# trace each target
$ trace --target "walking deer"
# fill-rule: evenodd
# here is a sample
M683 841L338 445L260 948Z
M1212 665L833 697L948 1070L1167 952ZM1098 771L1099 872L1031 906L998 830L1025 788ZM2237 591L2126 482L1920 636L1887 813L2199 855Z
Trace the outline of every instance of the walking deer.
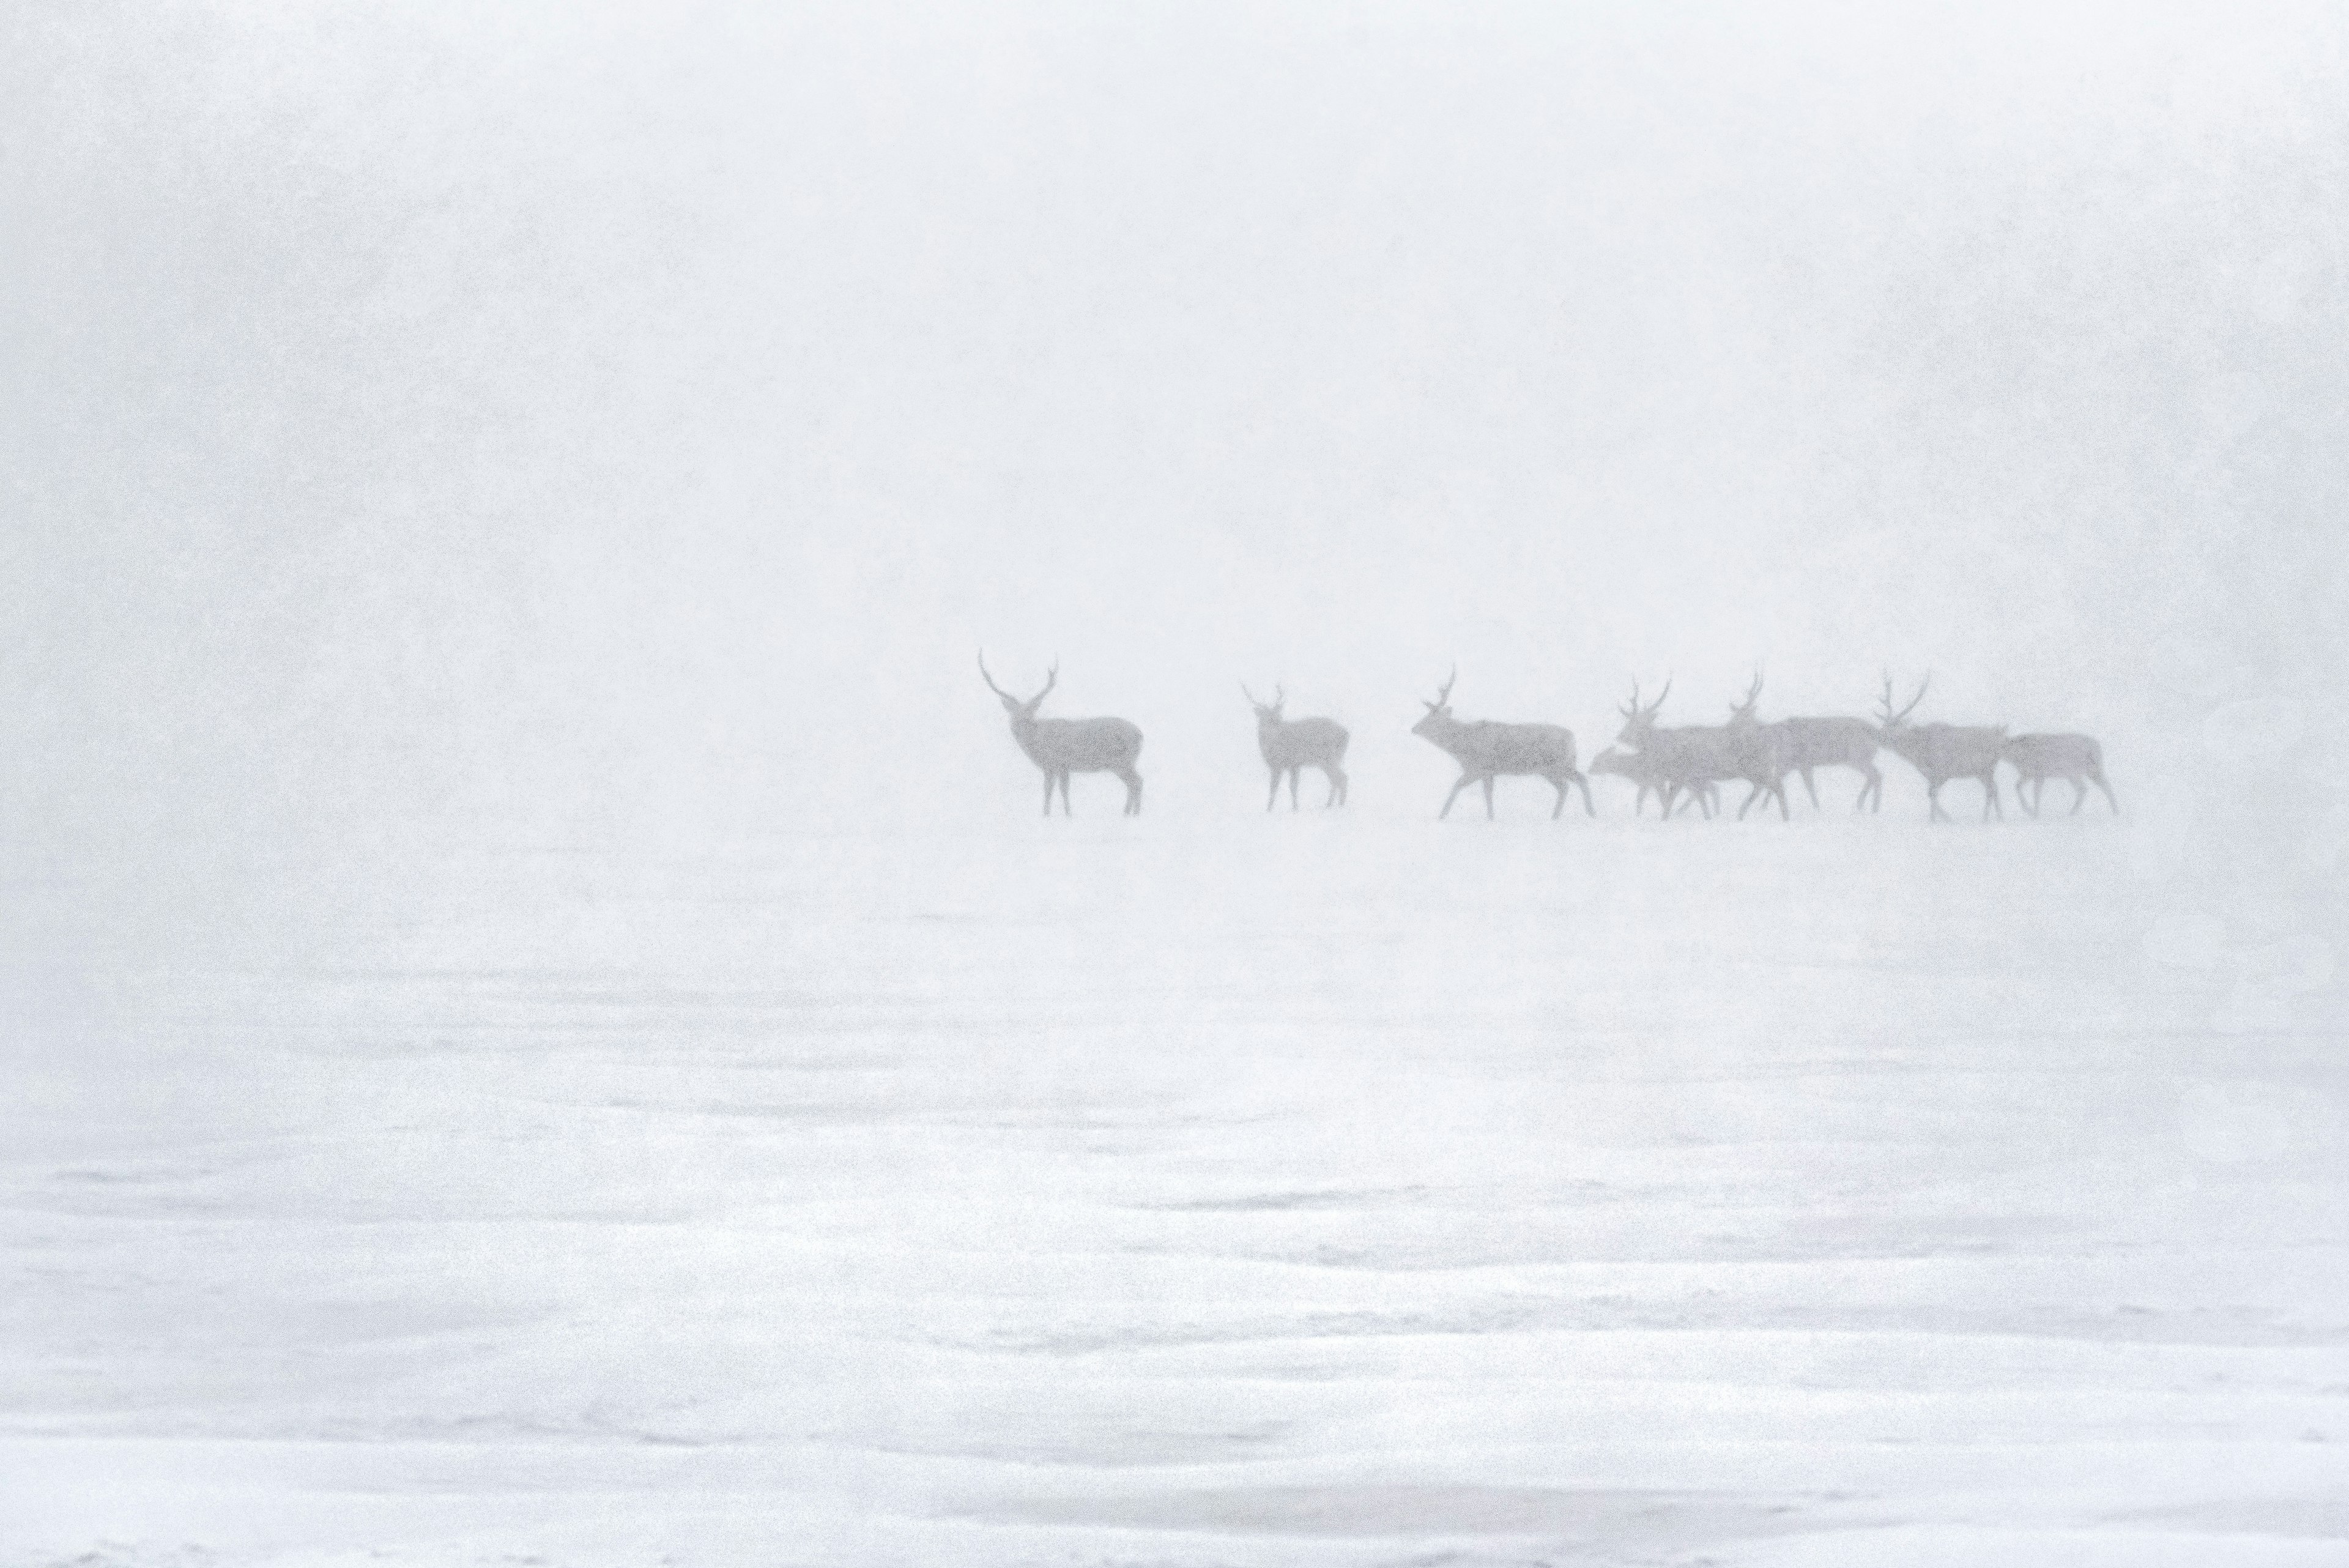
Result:
M1667 775L1659 762L1644 753L1610 747L1594 759L1588 772L1592 775L1618 775L1636 784L1635 815L1642 813L1645 800L1651 791L1659 800L1661 812L1664 804ZM1690 788L1689 795L1698 803L1708 818L1713 815L1718 803L1718 790L1709 782Z
M1874 759L1883 742L1877 727L1861 719L1845 717L1790 717L1778 722L1787 742L1785 762L1790 770L1801 777L1815 810L1820 806L1812 772L1818 767L1847 767L1863 774L1863 786L1855 804L1856 812L1871 806L1880 812L1883 779Z
M1329 786L1324 807L1345 804L1349 781L1341 764L1350 738L1347 729L1324 716L1284 719L1285 689L1277 685L1275 700L1268 704L1257 701L1243 681L1241 688L1257 716L1260 753L1271 774L1267 810L1273 810L1284 774L1290 788L1293 811L1299 808L1299 778L1303 768L1313 767L1322 772Z
M1994 772L2009 741L2003 727L1958 726L1940 722L1912 726L1906 722L1930 686L1930 674L1907 706L1894 711L1892 680L1888 673L1880 702L1879 729L1883 743L1916 768L1927 782L1930 820L1951 820L1939 805L1938 793L1943 784L1956 778L1976 778L1984 788L1983 821L1987 821L1994 810L2003 818Z
M1629 703L1618 707L1626 721L1617 740L1633 748L1646 767L1661 782L1662 810L1667 819L1674 814L1675 798L1683 789L1696 794L1710 818L1717 795L1716 784L1744 776L1731 755L1727 734L1722 727L1696 726L1661 727L1654 722L1673 684L1670 679L1654 701L1643 705L1636 681Z
M1038 719L1037 709L1057 683L1057 661L1043 688L1033 698L1020 699L997 686L985 666L982 650L978 662L983 680L999 699L1009 717L1013 738L1044 774L1044 815L1049 816L1056 784L1065 815L1073 815L1069 798L1069 783L1071 774L1106 772L1118 775L1126 787L1125 815L1140 814L1143 782L1133 767L1144 740L1139 727L1122 718Z
M2005 743L2003 756L2016 769L2015 795L2033 817L2037 816L2046 780L2058 777L2073 784L2075 799L2069 815L2076 815L2085 800L2087 783L2092 783L2104 794L2116 815L2118 803L2104 774L2100 743L2091 736L2073 733L2033 733L2010 737Z
M1732 719L1723 732L1729 762L1751 788L1737 815L1740 822L1755 801L1774 796L1781 806L1782 821L1791 818L1783 782L1790 768L1786 759L1789 748L1783 725L1761 723L1755 714L1764 678L1758 670L1744 700L1731 705Z
M1577 767L1575 740L1568 729L1545 723L1508 723L1492 721L1461 722L1453 715L1447 700L1456 679L1456 667L1433 701L1423 701L1428 712L1411 731L1455 758L1464 770L1446 798L1438 817L1446 816L1458 794L1473 783L1481 783L1489 820L1494 816L1495 780L1499 776L1537 776L1547 779L1557 792L1552 815L1555 820L1563 811L1569 782L1581 787L1588 815L1596 816L1588 780Z

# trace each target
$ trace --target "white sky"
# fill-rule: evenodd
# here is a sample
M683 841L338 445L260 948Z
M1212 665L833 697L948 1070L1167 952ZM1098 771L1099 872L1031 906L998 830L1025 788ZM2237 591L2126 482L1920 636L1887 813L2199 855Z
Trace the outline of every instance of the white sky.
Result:
M1455 658L1462 712L1568 722L1598 751L1628 680L1678 672L1685 721L1713 716L1763 661L1775 711L1865 711L1881 669L1936 673L1935 716L2102 732L2120 779L2164 773L2212 705L2269 692L2311 701L2341 679L2349 28L2331 7L1748 7L1164 5L854 7L76 5L16 5L0 23L0 286L6 300L1 555L15 607L0 625L0 808L16 822L249 834L296 815L595 821L884 794L1026 808L1030 789L970 655L1025 686L1059 656L1067 712L1124 711L1151 732L1145 774L1256 790L1242 677L1353 723L1374 770L1416 755L1402 730Z

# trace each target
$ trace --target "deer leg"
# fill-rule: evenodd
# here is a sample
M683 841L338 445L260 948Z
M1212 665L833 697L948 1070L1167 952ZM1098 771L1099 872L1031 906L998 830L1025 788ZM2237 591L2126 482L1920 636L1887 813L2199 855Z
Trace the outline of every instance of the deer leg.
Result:
M1293 812L1299 809L1299 797L1301 774L1301 766L1292 766L1288 772L1288 782L1291 794Z
M1131 815L1141 814L1143 782L1141 775L1129 766L1117 770L1118 775L1126 787L1128 794L1123 814Z
M1812 769L1807 767L1799 770L1811 803L1816 812L1820 809L1820 804L1816 794Z
M1464 773L1453 787L1439 814L1440 820L1446 816L1458 794L1475 781L1475 775Z
M1552 820L1557 820L1562 814L1568 792L1567 784L1562 778L1553 775L1545 775L1557 792L1552 815Z
M1272 768L1269 773L1269 784L1268 795L1267 811L1271 812L1276 805L1280 778L1280 771L1277 768Z
M2003 811L1994 770L1981 775L1985 793L1982 820L1988 822L1994 808L2000 819L2003 819Z
M1745 817L1749 807L1764 793L1763 784L1748 779L1749 786L1749 794L1742 804L1737 815L1737 820L1742 822Z
M1790 820L1791 813L1782 775L1773 786L1773 793L1781 807L1783 822Z
M1051 808L1055 781L1055 774L1048 770L1043 773L1043 815L1048 818Z
M1343 773L1333 765L1325 763L1320 766L1328 784L1324 809L1341 803L1344 795L1345 779Z
M1951 820L1940 805L1938 800L1938 793L1943 780L1932 779L1929 781L1929 804L1930 809L1929 821L1942 821Z
M1495 808L1494 805L1495 776L1488 774L1482 779L1482 787L1485 803L1487 810L1488 820L1493 820L1495 816Z
M1883 774L1871 762L1865 767L1865 781L1859 802L1856 804L1856 811L1864 807L1872 807L1873 811L1880 813L1883 784Z
M1578 771L1570 775L1580 791L1586 805L1586 815L1595 819L1595 805L1587 776Z
M2090 779L2106 797L2114 814L2117 815L2118 810L2117 802L2108 784L2099 771L2089 775Z
M1060 792L1064 817L1072 817L1073 814L1071 793L1072 770L1062 769L1058 775Z

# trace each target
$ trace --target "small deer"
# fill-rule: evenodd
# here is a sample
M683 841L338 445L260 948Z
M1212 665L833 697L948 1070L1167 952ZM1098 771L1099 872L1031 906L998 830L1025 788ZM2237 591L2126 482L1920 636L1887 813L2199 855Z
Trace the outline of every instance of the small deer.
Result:
M1260 751L1270 774L1267 810L1273 810L1284 774L1290 788L1293 811L1299 808L1299 776L1309 765L1322 772L1329 786L1324 807L1346 803L1349 781L1341 764L1350 738L1347 729L1324 716L1284 719L1285 688L1277 685L1275 699L1268 704L1255 699L1243 681L1240 688L1256 712Z
M1577 767L1574 736L1564 727L1540 723L1507 723L1491 721L1462 722L1454 717L1447 700L1456 679L1456 666L1433 701L1423 701L1428 712L1411 731L1458 760L1464 771L1444 801L1439 818L1446 816L1458 794L1473 783L1481 783L1489 820L1494 816L1495 782L1497 776L1539 776L1549 781L1557 793L1552 815L1554 821L1563 811L1569 782L1580 786L1588 814L1596 816L1588 780Z
M1726 732L1722 727L1696 726L1661 727L1654 722L1673 684L1670 679L1654 701L1643 705L1636 681L1629 703L1618 706L1626 722L1619 734L1619 742L1631 746L1662 784L1661 793L1665 817L1674 815L1676 796L1684 789L1697 795L1709 818L1713 813L1718 783L1745 776L1733 755Z
M2118 803L2104 774L2100 743L2091 736L2073 733L2033 733L2009 737L2002 754L2016 770L2015 795L2033 817L2037 816L2046 780L2058 777L2073 784L2075 799L2068 815L2078 814L2086 794L2085 784L2092 783L2104 794L2116 815Z
M1951 820L1938 804L1938 791L1945 783L1955 778L1976 778L1984 789L1983 820L1987 822L1994 810L2002 818L1995 771L2008 741L2004 727L1961 726L1940 723L1911 725L1906 722L1930 686L1930 673L1908 705L1894 711L1892 680L1887 674L1879 709L1879 731L1883 744L1914 766L1928 783L1930 820Z
M1737 814L1740 822L1755 801L1774 796L1781 806L1782 821L1791 818L1783 783L1791 767L1786 759L1790 748L1782 724L1760 722L1755 715L1764 678L1758 670L1744 700L1731 705L1732 719L1723 732L1729 761L1737 770L1737 775L1750 784L1749 794Z
M1855 805L1856 811L1873 807L1880 812L1883 779L1874 759L1883 742L1877 727L1858 718L1813 716L1787 718L1778 722L1787 742L1785 761L1790 770L1801 777L1815 810L1820 806L1812 772L1822 767L1847 767L1863 774L1863 786Z
M1620 776L1636 784L1635 815L1643 812L1645 799L1651 791L1659 800L1661 812L1664 803L1667 776L1659 763L1642 753L1609 748L1594 759L1588 770L1589 774ZM1712 783L1706 782L1689 787L1689 797L1697 802L1708 818L1713 815L1718 803L1718 790Z
M1126 787L1124 815L1140 815L1143 783L1134 766L1144 738L1139 727L1122 718L1038 719L1037 709L1057 683L1057 661L1052 668L1044 687L1033 698L1020 699L997 686L985 666L982 650L978 662L983 680L999 699L1009 717L1013 738L1044 774L1044 815L1049 816L1056 784L1065 815L1073 815L1069 798L1069 779L1073 773L1112 772Z

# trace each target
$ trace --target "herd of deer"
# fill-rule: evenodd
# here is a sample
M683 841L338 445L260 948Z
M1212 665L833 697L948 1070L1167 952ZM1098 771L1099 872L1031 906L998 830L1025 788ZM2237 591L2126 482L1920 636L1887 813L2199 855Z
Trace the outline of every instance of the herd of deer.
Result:
M1983 818L2003 814L1995 774L2002 762L2013 768L2015 797L2035 816L2049 779L2071 783L2076 814L2093 784L2118 813L2095 739L2077 733L2009 734L2004 727L1909 722L1931 678L1897 711L1892 680L1887 676L1876 719L1796 716L1765 723L1755 714L1763 684L1759 674L1723 725L1661 727L1655 722L1671 685L1644 704L1635 684L1618 743L1593 760L1590 772L1623 777L1637 785L1635 814L1653 793L1666 818L1693 803L1710 818L1719 807L1719 784L1744 781L1750 789L1736 815L1742 820L1754 803L1773 800L1790 817L1785 781L1799 775L1815 809L1819 803L1813 774L1821 768L1847 767L1863 777L1856 809L1880 810L1883 779L1875 758L1888 749L1917 769L1927 784L1930 818L1949 820L1939 801L1940 788L1954 779L1973 779L1983 787ZM1557 791L1552 818L1563 812L1570 785L1580 788L1588 814L1596 815L1588 779L1577 765L1576 738L1561 725L1457 720L1448 703L1456 669L1412 731L1456 759L1463 769L1438 815L1446 815L1462 790L1480 784L1488 817L1494 815L1495 783L1501 776L1543 777ZM1009 715L1013 737L1044 774L1044 811L1049 816L1056 785L1066 815L1071 774L1107 772L1125 783L1127 815L1141 810L1143 781L1135 766L1143 740L1141 729L1123 718L1040 719L1037 711L1057 682L1057 663L1036 696L1021 699L995 685L980 656L979 670ZM1329 718L1284 718L1285 691L1263 703L1242 685L1257 720L1259 747L1271 779L1267 809L1272 809L1285 778L1296 810L1302 771L1318 769L1328 782L1327 806L1346 802L1348 730Z

